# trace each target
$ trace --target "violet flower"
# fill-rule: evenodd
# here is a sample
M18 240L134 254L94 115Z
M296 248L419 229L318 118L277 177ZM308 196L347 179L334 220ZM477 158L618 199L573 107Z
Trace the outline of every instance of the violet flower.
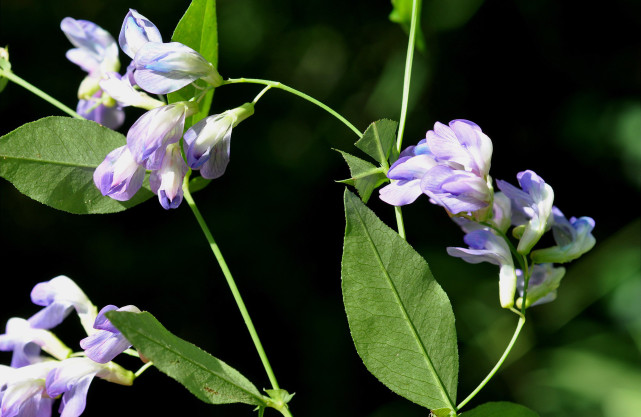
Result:
M193 169L199 169L201 174L204 178L211 179L217 178L224 174L230 155L230 143L232 128L253 114L254 108L253 103L246 103L240 107L210 116L200 121L186 131L184 135L185 153L188 165Z
M60 409L61 417L77 417L82 414L86 406L86 398L89 386L94 377L102 378L106 380L124 385L131 385L134 377L132 372L128 371L114 363L102 364L97 363L88 358L70 358L61 362L51 371L46 375L46 391L52 399L62 394L62 401L60 405Z
M90 301L81 289L69 278L65 276L59 276L48 281L40 283L35 286L31 293L32 303L46 307L27 320L33 328L50 329L58 325L70 314L72 310L76 311L86 332L89 334L93 332L92 326L97 314L97 309Z
M545 183L543 179L531 170L527 170L517 174L517 178L522 189L519 189L505 181L497 180L498 187L510 198L512 205L512 224L516 226L515 233L520 238L516 252L526 255L548 229L553 219L551 218L554 195L552 187Z
M423 193L429 196L431 203L441 205L453 214L478 212L490 205L493 192L489 175L492 147L491 141L475 123L465 120L452 120L448 127L438 122L434 124L434 129L427 132L425 139L420 141L417 146L406 149L388 171L387 177L395 181L380 190L380 198L387 203L398 206L411 203Z
M50 354L57 359L61 360L67 358L72 351L65 345L52 333L47 330L32 328L28 321L21 318L9 318L6 327L6 332L0 335L0 351L13 351L11 366L17 368L25 366L42 361L40 354L41 349Z
M198 109L198 104L194 102L177 102L166 106L156 108L145 113L132 125L127 134L127 146L137 164L144 164L145 168L151 170L156 170L160 168L165 154L166 146L179 141L183 134L185 118L195 113Z
M110 152L105 159L96 169L93 176L94 182L96 186L104 196L108 196L119 201L125 201L131 199L136 192L141 188L145 175L145 171L144 167L136 162L128 147L125 145Z
M66 55L69 60L82 68L88 75L81 84L78 91L79 102L77 108L77 112L84 117L97 122L111 129L116 129L121 126L124 121L124 113L120 105L103 92L100 88L99 82L109 72L117 72L121 66L118 57L118 47L112 36L106 31L94 23L84 20L78 20L68 17L61 21L61 28L69 40L76 48L69 50Z
M555 241L558 245L548 248L531 251L531 259L536 263L564 263L569 262L578 258L593 248L596 242L595 238L591 233L595 225L594 219L587 217L583 217L577 218L573 217L568 220L558 208L553 207L552 212L554 221L552 225L552 230Z
M13 368L0 365L0 416L5 417L50 417L52 412L52 407L54 399L48 395L45 389L45 379L48 373L57 365L58 361L47 361L18 368Z
M526 308L537 305L553 301L557 295L557 290L561 280L565 274L565 268L561 267L554 268L550 262L543 264L538 264L534 265L530 279L529 279L525 305ZM523 271L517 268L517 286L520 296L517 300L516 304L518 308L521 308L523 303L524 283Z
M69 40L76 48L69 50L66 55L70 61L79 66L91 76L96 76L100 78L101 74L111 71L118 71L120 67L118 56L118 47L114 39L109 33L93 22L65 17L61 23L61 28Z
M118 41L123 52L133 59L140 48L147 42L162 42L162 37L156 26L148 19L133 9L130 9L123 22Z
M118 355L133 346L112 323L106 318L105 313L112 311L124 311L137 313L141 312L137 307L130 305L120 308L113 305L107 305L99 312L94 325L94 329L100 330L80 341L80 345L85 352L86 356L98 363L106 363L111 361Z
M125 115L120 103L115 102L111 105L108 105L103 102L104 97L110 100L103 90L97 90L90 99L80 99L77 106L76 111L78 114L85 118L96 122L111 129L117 129L124 123Z
M184 178L188 170L180 150L179 144L175 143L167 146L160 168L152 172L150 178L150 185L153 192L158 195L160 203L165 210L177 208L183 200L183 192L182 187Z
M146 91L156 94L166 94L178 90L196 80L201 79L215 87L222 85L222 78L214 66L195 50L177 42L166 43L154 42L147 42L139 49L134 58L135 68L134 77L138 85Z
M470 247L470 249L454 247L447 247L447 253L451 256L458 257L469 263L488 262L500 266L499 279L499 291L500 303L503 308L509 308L513 306L517 279L513 261L508 244L505 240L486 228L471 231L465 235L464 240Z

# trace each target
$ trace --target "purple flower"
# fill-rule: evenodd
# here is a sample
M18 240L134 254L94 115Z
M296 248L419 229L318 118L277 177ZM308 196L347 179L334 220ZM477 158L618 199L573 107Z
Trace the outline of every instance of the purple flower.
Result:
M80 345L85 351L86 356L98 363L105 363L109 362L132 345L117 328L113 326L109 320L104 316L106 312L115 310L139 313L140 311L137 307L130 305L120 308L113 305L106 305L99 313L94 324L94 329L98 329L99 331L80 341Z
M136 162L128 147L125 145L110 152L105 159L96 169L93 176L95 184L102 194L119 201L129 200L141 188L145 175L145 171L144 167Z
M160 168L165 154L166 146L179 141L183 133L185 118L198 111L198 104L191 102L178 102L165 106L156 108L145 113L132 125L127 134L127 146L137 164L144 164L146 169L155 170Z
M532 260L536 263L565 263L576 259L593 248L596 242L595 238L591 233L595 225L594 219L587 217L583 217L577 218L573 217L568 220L558 208L553 207L552 212L554 221L552 225L552 230L555 241L557 245L549 248L534 250L531 255Z
M110 71L118 71L120 66L118 58L118 47L112 36L106 31L99 26L92 22L84 20L76 20L67 16L61 23L61 28L69 40L76 48L69 50L66 55L69 60L80 67L89 74L100 78L103 73Z
M140 48L147 42L162 42L162 37L159 31L153 23L144 16L140 14L134 9L130 9L124 20L119 37L119 44L124 53L133 59Z
M469 263L489 262L500 266L499 277L499 289L500 303L503 308L509 308L513 306L517 279L513 262L509 247L505 240L487 229L481 229L473 230L465 235L464 240L469 246L469 249L464 248L448 247L447 251L450 256L459 257Z
M45 386L45 379L48 373L57 365L57 361L47 361L18 368L13 368L0 365L0 416L5 417L50 417L52 412L52 407L54 400L46 393Z
M59 276L49 281L37 284L33 289L31 293L32 303L46 307L28 319L32 328L50 329L56 326L60 323L75 309L79 317L84 328L88 334L92 332L92 326L97 313L97 309L89 300L82 290L69 278L65 276Z
M47 330L32 328L28 321L21 318L10 318L7 323L5 334L0 334L0 351L13 351L11 366L17 368L25 366L42 361L40 354L41 349L49 353L57 359L61 360L69 356L71 350L66 346L52 333Z
M515 233L520 236L517 252L521 254L527 254L549 228L550 224L554 194L553 190L545 181L530 169L516 174L522 190L515 187L505 181L497 180L497 186L510 198L512 205L512 224L516 226Z
M156 94L166 94L177 90L198 79L202 79L215 87L222 85L222 78L214 66L196 51L178 42L165 43L153 42L146 42L137 52L134 59L136 69L134 75L137 84L146 91Z
M482 131L478 125L466 120L454 120L450 122L449 127L437 122L432 130L428 131L425 139L420 141L417 146L407 148L389 170L387 176L394 181L379 191L381 199L390 204L398 206L411 203L423 193L429 196L432 203L443 206L452 214L477 212L487 207L492 200L493 192L489 172L492 149L491 140Z
M544 264L538 264L534 265L531 276L528 282L528 287L525 306L527 308L532 306L550 302L556 299L557 289L566 271L563 267L554 268L549 262ZM517 301L517 307L521 309L523 301L522 299L524 291L524 280L523 271L517 268L517 288L521 296Z
M89 120L92 120L110 129L117 129L124 123L125 115L120 104L113 105L113 100L106 104L101 100L107 96L103 94L103 90L97 90L90 99L80 99L77 106L76 111L78 114Z
M97 363L88 358L70 358L61 362L51 371L46 375L46 391L52 399L62 394L62 400L59 411L62 417L76 417L83 413L86 406L86 398L89 386L95 376L114 382L125 385L131 385L133 381L133 374L129 371L125 370L114 363L104 364Z
M184 136L185 148L185 153L188 165L193 169L199 169L201 174L204 178L211 179L217 178L224 174L230 155L230 140L233 127L253 114L254 109L253 104L247 103L242 106L222 113L210 116L197 123L185 132Z
M183 195L182 184L188 169L183 158L178 144L172 144L166 147L166 153L162 161L161 167L151 173L150 180L150 185L153 192L158 195L160 203L166 210L177 208L182 201Z

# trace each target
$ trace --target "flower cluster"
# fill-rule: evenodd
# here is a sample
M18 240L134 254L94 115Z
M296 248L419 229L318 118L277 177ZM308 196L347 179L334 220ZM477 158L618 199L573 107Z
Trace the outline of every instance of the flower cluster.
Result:
M120 106L130 105L149 109L128 129L127 144L110 152L94 173L94 182L103 195L122 201L129 200L142 186L146 171L151 171L150 184L152 191L157 194L161 205L166 209L178 208L183 198L182 183L189 169L199 170L203 177L209 179L217 178L223 174L229 161L231 132L233 127L253 113L253 104L249 103L234 109L205 118L183 133L186 119L199 111L199 98L208 90L222 85L223 81L215 67L196 51L178 42L163 43L161 34L153 23L135 10L130 10L124 20L118 40L121 50L132 59L125 75L121 76L114 72L108 72L99 84L103 92L116 99ZM165 105L144 93L167 94L176 91L198 80L202 80L208 85L198 96L188 101L182 101ZM187 161L183 158L180 143L182 137Z
M78 286L66 276L59 276L49 281L37 284L32 290L31 297L33 303L45 307L28 319L12 318L7 322L5 334L0 334L0 351L13 351L11 366L0 365L0 417L24 416L45 417L51 416L53 404L56 398L61 397L60 412L62 417L76 417L82 414L86 406L86 398L89 386L95 376L122 385L132 385L134 377L133 373L110 361L132 346L104 315L112 310L140 312L135 306L128 306L118 309L114 306L107 306L98 313L96 308ZM74 310L77 314L88 336L80 342L84 353L74 353L49 330L59 324ZM44 350L48 355L41 355Z
M442 206L465 233L464 241L470 248L446 248L449 254L471 263L488 262L499 266L499 296L501 307L513 308L517 289L520 295L515 304L520 308L551 301L556 298L556 291L565 272L563 267L554 267L553 263L565 263L578 258L594 246L595 240L591 233L595 224L593 219L586 217L567 219L559 209L553 205L554 195L552 187L530 169L517 174L519 188L499 179L496 183L500 191L495 194L489 174L493 146L491 140L475 123L465 120L453 120L446 126L438 122L416 146L410 146L401 153L398 160L390 167L387 176L392 182L380 190L380 198L389 204L400 206L414 202L421 194L427 194L431 203ZM556 246L532 250L545 233L552 230ZM512 235L519 241L515 249L507 236L509 226L513 226ZM521 268L516 268L515 259Z

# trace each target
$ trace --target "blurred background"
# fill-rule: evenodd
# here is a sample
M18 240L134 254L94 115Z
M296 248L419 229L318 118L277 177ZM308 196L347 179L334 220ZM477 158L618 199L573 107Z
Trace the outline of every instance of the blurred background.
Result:
M519 402L546 416L641 416L641 261L638 199L641 182L641 124L639 38L640 2L615 0L606 3L543 1L424 0L422 15L425 49L416 54L404 145L415 144L436 122L464 118L477 122L495 143L491 176L515 183L518 171L533 169L555 188L555 204L568 216L593 216L597 247L569 266L555 302L533 308L525 330L502 370L467 407L498 400ZM286 92L272 90L257 103L256 114L233 130L231 162L225 175L194 195L233 272L282 387L297 394L290 405L295 416L425 416L427 411L395 395L368 373L354 349L342 304L340 270L344 221L342 198L344 186L334 182L350 175L336 148L358 155L356 135L324 111ZM28 317L39 309L28 300L33 285L64 273L76 281L97 306L134 304L153 313L170 331L208 351L242 372L261 389L269 384L222 275L187 205L167 213L154 199L120 214L75 216L51 209L20 194L9 182L0 179L0 256L3 262L0 327L12 316ZM400 26L389 21L390 2L326 0L218 0L219 70L224 77L256 77L284 82L325 102L363 130L375 119L399 117L407 38ZM14 72L74 108L77 88L85 74L63 56L71 46L58 26L65 16L94 21L116 37L128 8L134 8L154 22L167 40L189 3L185 0L55 0L1 0L0 5L0 45L8 45ZM463 246L462 235L441 209L421 198L403 211L409 242L424 256L451 299L457 320L460 354L459 401L472 391L496 362L511 336L518 318L499 307L495 265L470 265L446 255L445 246ZM245 405L210 406L201 403L175 382L152 368L131 389L96 380L90 389L85 416L132 415L248 416L253 412ZM41 117L63 113L11 83L0 96L0 135ZM254 85L231 85L215 91L212 114L252 100L262 87ZM77 321L67 320L57 332L73 348L82 333ZM393 210L373 196L368 206L394 228ZM128 108L123 134L143 112ZM139 365L129 357L118 361L135 370ZM0 363L10 363L10 353L0 353ZM129 59L122 53L123 69Z

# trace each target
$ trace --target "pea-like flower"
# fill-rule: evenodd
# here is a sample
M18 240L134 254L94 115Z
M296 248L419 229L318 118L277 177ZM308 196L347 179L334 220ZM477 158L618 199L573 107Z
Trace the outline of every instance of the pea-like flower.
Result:
M116 129L124 123L125 115L120 103L113 102L111 98L107 96L103 90L99 89L88 99L80 98L76 108L76 112L85 118L96 122L104 126L112 129Z
M62 401L60 407L61 417L77 417L82 414L86 406L86 398L89 386L95 376L123 385L132 385L133 379L133 373L112 362L105 364L100 364L88 358L70 358L61 362L51 371L46 375L46 391L52 399L62 394Z
M133 59L140 48L147 42L158 42L162 43L162 37L156 26L148 19L133 9L130 9L123 22L118 41L123 52Z
M594 219L587 217L583 217L577 218L573 217L568 220L562 212L557 207L553 207L552 212L554 221L552 225L552 232L557 245L549 248L541 249L532 251L531 256L532 260L536 263L564 263L569 262L578 258L593 248L596 242L595 238L591 233L595 225Z
M59 324L75 309L85 330L90 335L93 331L93 325L97 313L97 309L91 302L81 289L69 278L65 276L59 276L48 281L37 284L33 289L31 293L32 303L46 307L28 319L32 328L51 329Z
M137 307L130 305L120 308L113 305L107 305L99 312L93 327L99 331L80 341L80 345L85 351L86 356L98 363L106 363L111 361L118 355L133 346L112 323L108 319L104 314L110 311L123 311L139 313L140 311Z
M132 125L127 134L127 146L137 164L144 164L145 168L151 170L160 169L167 145L178 142L183 134L185 118L195 113L198 109L198 104L193 102L178 102L165 106L156 108L145 113Z
M62 19L61 28L69 40L76 48L69 50L66 54L68 59L88 73L78 89L79 102L76 110L79 115L113 129L117 129L124 121L124 113L121 105L102 91L99 84L101 79L109 72L117 72L121 66L118 57L118 47L112 36L99 26L92 22L84 20L78 20L69 17Z
M406 149L388 171L387 177L395 181L380 190L380 198L387 203L398 206L411 203L423 193L427 195L432 203L442 206L452 214L477 212L489 206L492 200L493 191L489 174L492 149L491 141L475 123L465 120L452 120L448 126L436 122L433 129L427 132L426 137L415 146Z
M118 71L120 67L118 56L118 47L113 37L106 31L99 26L92 22L84 20L77 20L70 17L65 17L61 23L61 28L69 40L76 48L67 51L66 55L69 60L79 66L91 76L95 76L99 77L104 73L111 71Z
M453 247L447 247L447 253L451 256L458 257L469 263L488 262L500 266L499 277L499 291L500 303L503 308L509 308L513 306L517 279L513 261L508 244L503 238L498 236L490 230L486 228L482 229L473 230L465 235L464 241L469 245L470 249Z
M222 85L222 78L214 66L195 50L177 42L166 43L152 42L147 42L139 49L134 58L135 68L134 77L137 83L142 89L155 94L166 94L178 90L196 80L201 79L215 87Z
M150 178L150 185L153 192L158 195L160 203L165 210L177 208L183 200L183 193L182 186L184 178L188 170L181 153L179 145L176 143L168 146L160 168L152 172Z
M504 181L497 180L498 187L510 198L512 205L512 224L516 226L515 232L519 239L517 252L521 254L528 254L532 248L549 228L552 221L551 217L554 197L553 189L545 181L530 169L517 174L517 178L520 185L520 189Z
M104 196L108 196L119 201L125 201L131 199L136 192L141 188L145 174L145 168L136 162L128 147L125 145L110 152L105 159L96 169L93 176L94 182L96 186Z
M49 372L57 366L58 361L46 361L18 368L14 368L0 365L0 416L5 417L49 417L51 416L54 399L47 394L45 384L45 379Z
M184 135L185 153L188 165L193 169L199 169L201 174L204 178L211 179L217 178L223 175L230 158L230 143L232 128L253 114L254 108L253 103L246 103L240 107L207 117L196 124L186 131Z
M537 305L553 301L557 295L557 289L566 271L564 267L555 267L549 262L544 264L538 264L534 265L531 276L528 282L528 286L525 305L526 308ZM524 289L525 285L523 271L517 268L517 288L520 294L520 298L518 298L516 304L518 308L522 308Z
M47 330L32 328L28 321L21 318L9 318L7 322L5 334L0 334L0 351L13 351L11 366L17 368L29 365L43 360L40 355L41 349L50 354L57 359L61 360L67 358L72 351L51 332Z

